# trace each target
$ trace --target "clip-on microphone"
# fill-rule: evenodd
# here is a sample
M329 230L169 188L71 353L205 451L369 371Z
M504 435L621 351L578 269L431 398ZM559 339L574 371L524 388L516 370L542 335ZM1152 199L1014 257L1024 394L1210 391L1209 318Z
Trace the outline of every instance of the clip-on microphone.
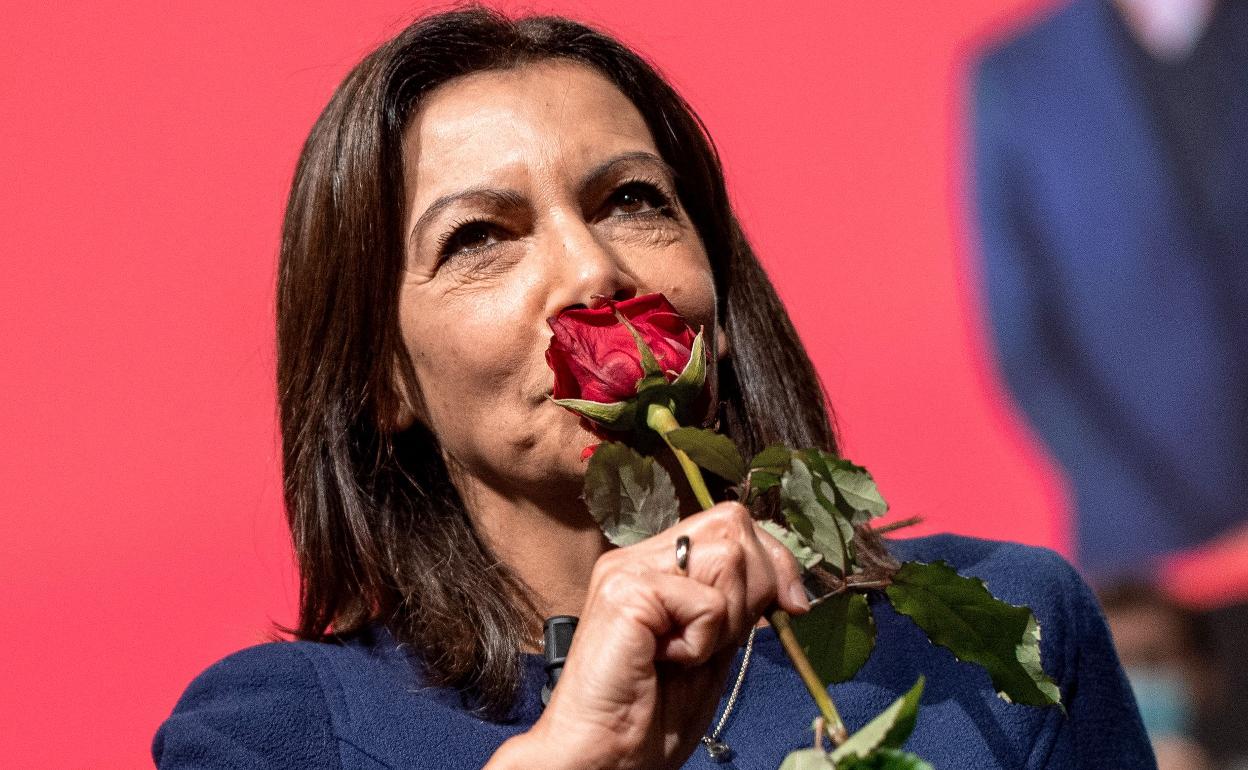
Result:
M548 679L541 692L543 706L547 704L559 679L571 645L578 618L574 616L555 616L545 620L543 629L545 666Z

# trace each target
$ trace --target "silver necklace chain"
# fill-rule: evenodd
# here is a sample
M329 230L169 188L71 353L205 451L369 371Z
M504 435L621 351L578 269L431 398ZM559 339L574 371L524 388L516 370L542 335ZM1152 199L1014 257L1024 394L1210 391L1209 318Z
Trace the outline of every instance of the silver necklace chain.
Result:
M757 626L750 630L740 669L723 712L714 729L709 735L705 735L700 739L710 758L717 763L727 762L732 756L732 751L728 744L719 738L735 706L744 682L745 676L750 662Z

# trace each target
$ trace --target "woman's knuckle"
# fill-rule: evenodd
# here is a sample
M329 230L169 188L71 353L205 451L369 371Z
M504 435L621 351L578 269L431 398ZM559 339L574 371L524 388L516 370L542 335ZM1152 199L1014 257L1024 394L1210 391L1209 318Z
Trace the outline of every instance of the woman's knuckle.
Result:
M797 576L801 571L795 556L781 545L779 548L774 548L770 549L771 562L772 568L777 575Z
M597 558L591 571L591 583L600 583L613 571L615 564L614 551L610 551Z
M614 604L620 604L629 598L637 595L639 588L640 579L635 575L617 570L607 573L598 583L598 593L601 597Z
M736 540L728 540L722 546L725 560L734 565L739 565L743 563L746 557L746 550L742 543Z
M732 539L737 539L741 537L748 531L753 529L753 523L748 511L744 506L736 502L728 502L721 505L716 511L715 521L717 528L723 536Z
M743 565L745 555L744 550L740 543L732 540L717 540L702 547L698 554L701 566L697 573L710 577L735 574L739 572Z
M744 505L737 501L728 501L723 504L723 512L727 519L736 523L751 523L751 517L748 509Z

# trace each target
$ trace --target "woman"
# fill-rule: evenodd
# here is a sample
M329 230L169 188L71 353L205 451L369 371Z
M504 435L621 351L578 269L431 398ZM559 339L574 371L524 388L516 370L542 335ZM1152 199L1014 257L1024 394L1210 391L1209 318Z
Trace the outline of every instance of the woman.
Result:
M263 644L228 657L196 678L156 737L152 750L159 766L557 768L713 766L698 744L728 743L734 768L776 768L787 752L809 742L812 705L769 628L760 630L749 661L740 648L771 603L797 614L808 607L793 559L735 503L688 515L676 527L629 548L611 549L581 503L582 448L596 439L550 400L546 319L561 311L660 291L713 342L721 429L749 453L771 442L835 448L819 382L780 304L733 218L716 155L692 111L650 67L610 38L563 19L537 18L513 22L482 9L424 18L372 54L348 76L315 126L298 165L284 228L278 297L279 383L287 507L303 580L297 642ZM1065 692L1070 716L1000 702L986 678L925 641L884 608L878 608L879 649L857 678L833 691L854 728L926 673L930 684L911 747L941 767L1148 766L1152 759L1096 605L1064 561L1038 549L945 537L895 543L905 558L940 559L990 580L999 597L1033 605L1045 629L1045 660ZM549 704L542 706L542 618L578 615L575 642ZM674 546L681 535L691 544L678 561ZM721 704L730 677L739 695Z

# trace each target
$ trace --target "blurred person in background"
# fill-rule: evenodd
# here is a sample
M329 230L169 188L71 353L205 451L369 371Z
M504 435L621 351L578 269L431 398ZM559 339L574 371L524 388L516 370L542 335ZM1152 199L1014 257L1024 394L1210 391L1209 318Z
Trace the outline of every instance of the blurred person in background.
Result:
M1217 709L1225 705L1215 672L1211 669L1212 640L1206 619L1170 599L1152 584L1143 582L1121 582L1097 592L1117 649L1128 676L1158 760L1159 770L1202 770L1213 767L1203 746L1200 725Z
M1248 644L1248 0L1074 0L984 52L975 69L973 174L982 274L993 338L1006 385L1067 476L1073 496L1076 561L1090 581L1103 586L1127 576L1166 575L1158 584L1169 595L1206 612L1215 664L1232 701L1199 725L1220 757L1248 754L1248 677L1233 658Z

